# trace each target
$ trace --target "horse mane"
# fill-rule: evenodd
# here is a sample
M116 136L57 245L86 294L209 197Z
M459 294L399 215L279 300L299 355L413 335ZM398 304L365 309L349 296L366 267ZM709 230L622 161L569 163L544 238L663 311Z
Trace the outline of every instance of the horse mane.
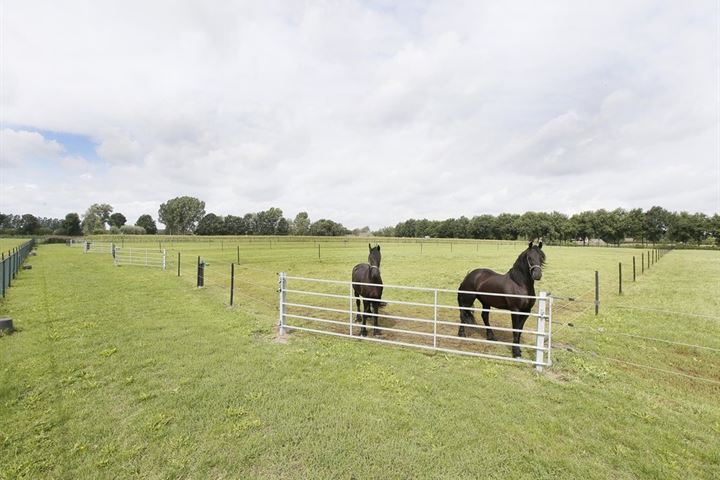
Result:
M508 273L511 279L517 283L525 283L528 279L532 282L532 277L530 274L530 269L528 263L528 251L531 249L526 249L519 255ZM544 252L542 250L538 250L540 254L540 267L544 266L546 257Z

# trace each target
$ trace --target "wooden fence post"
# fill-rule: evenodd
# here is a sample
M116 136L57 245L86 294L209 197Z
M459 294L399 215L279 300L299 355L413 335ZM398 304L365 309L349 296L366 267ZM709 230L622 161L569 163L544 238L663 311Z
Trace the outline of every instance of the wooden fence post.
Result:
M598 315L599 309L599 272L595 270L595 315Z

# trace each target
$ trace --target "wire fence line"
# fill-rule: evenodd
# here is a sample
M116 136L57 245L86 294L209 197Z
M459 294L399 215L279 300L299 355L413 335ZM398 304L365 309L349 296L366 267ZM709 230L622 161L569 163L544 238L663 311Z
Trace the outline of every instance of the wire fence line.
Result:
M253 264L234 263L235 274L234 278L223 269L226 265L230 271L230 264L226 259L213 258L205 258L207 264L204 274L214 287L229 288L232 280L234 293L243 299L274 311L278 311L278 304L270 295L278 291L274 283L276 271L259 267ZM556 340L561 338L568 328L575 328L594 335L614 336L638 340L698 349L714 353L720 351L717 347L616 331L610 331L603 327L595 327L577 324L578 319L589 313L596 302L592 300L593 290L591 289L576 295L552 295L556 302L554 307L556 311L554 321ZM649 312L653 313L716 320L716 316L711 314L682 312L657 308L638 306L608 302L603 307L613 309ZM691 375L610 357L591 352L594 357L627 364L639 368L646 368L670 374L678 374L690 378L697 378ZM259 273L267 276L267 284L254 281L238 274L238 270ZM97 245L96 251L105 249L105 245ZM171 259L175 259L175 255L168 255L168 267ZM576 354L580 351L577 347L572 346ZM187 270L186 261L181 263ZM710 379L711 383L720 383ZM228 256L233 251L227 250ZM707 381L703 377L696 377Z
M566 350L568 353L572 354L583 355L612 362L623 364L637 368L646 370L659 372L667 374L704 382L717 385L720 385L720 380L690 374L683 372L679 372L675 370L670 370L653 366L607 356L598 353L593 351L576 349L572 351Z

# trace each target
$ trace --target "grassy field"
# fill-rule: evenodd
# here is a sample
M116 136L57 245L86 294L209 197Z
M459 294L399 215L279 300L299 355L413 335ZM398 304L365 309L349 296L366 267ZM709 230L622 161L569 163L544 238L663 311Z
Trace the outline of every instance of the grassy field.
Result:
M8 254L8 251L15 247L18 247L29 240L29 238L20 238L12 237L10 238L0 238L0 251L6 255Z
M125 246L167 248L173 261L181 253L181 277L174 262L167 271L132 266L114 267L109 257L59 245L40 246L31 271L21 271L0 312L14 318L18 332L0 338L0 478L509 478L716 478L720 477L720 324L716 318L720 300L720 252L672 251L632 283L632 256L642 252L634 249L545 247L549 262L538 288L556 294L553 367L541 375L529 367L296 333L285 343L275 340L277 272L346 281L353 265L367 258L367 242L278 242L267 240L182 242L164 239ZM382 243L384 282L455 289L467 270L481 266L507 271L524 244L469 243ZM235 308L228 305L229 263L237 261L240 247ZM594 270L601 272L601 310L596 318L591 304ZM205 289L194 288L197 256L208 262ZM624 295L617 295L617 262L624 263Z

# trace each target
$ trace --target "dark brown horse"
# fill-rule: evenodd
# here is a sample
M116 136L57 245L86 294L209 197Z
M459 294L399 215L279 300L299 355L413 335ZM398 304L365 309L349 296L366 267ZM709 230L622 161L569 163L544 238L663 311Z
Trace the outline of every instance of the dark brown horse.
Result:
M363 314L358 313L357 319L362 319L363 326L361 330L361 336L367 336L366 321L368 316L372 316L374 320L374 327L378 326L378 311L383 290L380 272L381 253L379 245L372 247L368 244L369 250L368 263L359 264L354 267L352 271L352 282L357 282L363 284L373 284L371 285L360 285L353 283L353 289L356 300L357 311L360 312L360 296L363 300ZM378 335L382 332L376 328L373 328L373 335Z
M482 293L535 296L534 282L540 280L542 276L542 268L545 262L545 254L542 250L542 240L536 247L531 240L527 249L520 254L511 269L505 274L499 274L489 269L477 269L468 273L457 290L468 292L478 292L477 294L467 293L458 293L458 305L462 308L472 308L474 301L478 299L483 309L481 316L486 327L489 327L489 311L490 307L512 311L512 328L516 330L522 330L529 313L535 304L536 299L487 295ZM476 324L472 310L460 310L460 325L457 336L466 337L464 324ZM514 330L512 353L514 358L521 356L520 343L521 332ZM486 328L486 335L488 340L495 340L492 328Z

